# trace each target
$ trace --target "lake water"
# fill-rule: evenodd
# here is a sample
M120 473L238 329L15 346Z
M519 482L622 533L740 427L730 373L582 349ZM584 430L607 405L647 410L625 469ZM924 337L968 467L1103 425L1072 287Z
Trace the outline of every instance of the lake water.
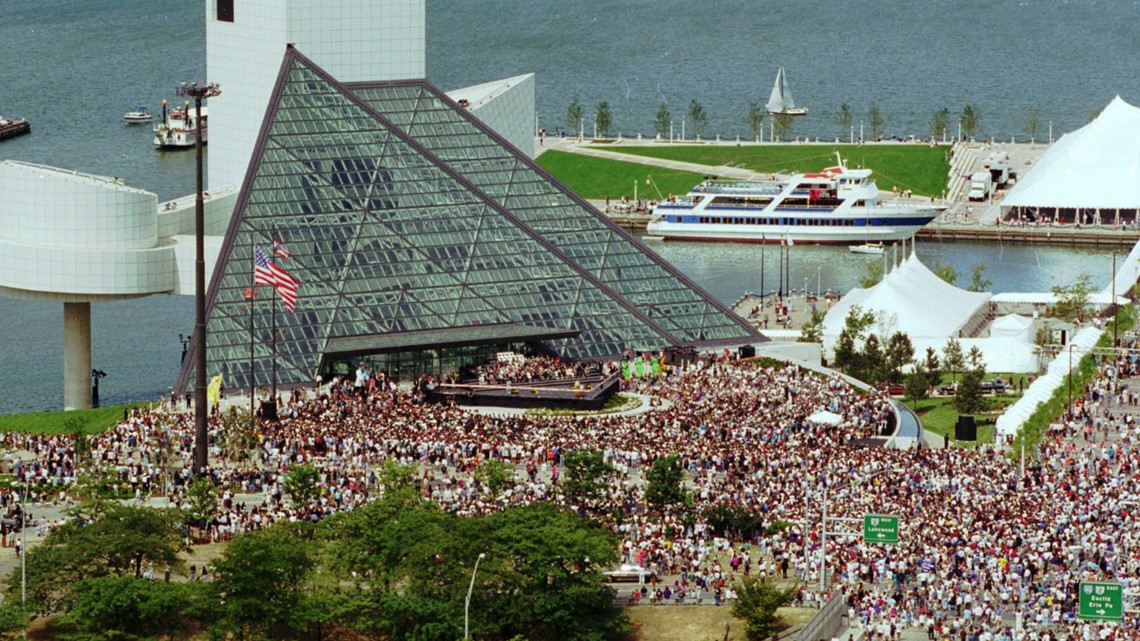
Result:
M925 134L933 111L947 106L955 116L969 102L982 113L979 136L1024 137L1028 111L1040 109L1039 140L1047 138L1050 120L1057 135L1083 125L1117 93L1131 102L1140 101L1140 43L1133 35L1140 13L1136 2L989 1L871 2L694 2L633 0L568 3L549 0L454 2L428 1L428 77L441 88L451 89L530 71L536 72L539 125L551 130L564 125L566 106L577 96L591 120L595 103L609 102L616 132L651 134L658 105L668 103L680 133L680 118L694 99L709 113L706 136L743 134L748 102L765 102L778 67L785 66L797 102L812 111L796 122L793 135L835 137L835 111L844 101L852 106L856 129L873 101L880 107L888 135ZM184 0L6 0L0 27L0 113L30 118L34 134L0 143L0 159L24 160L117 177L168 199L193 190L193 153L153 151L147 126L122 126L121 115L139 104L157 109L178 82L205 76L203 4ZM156 296L145 299L92 305L93 365L109 374L101 383L104 402L155 398L175 380L181 348L177 335L193 330L193 303L189 297ZM62 398L62 311L60 305L0 300L0 413L58 408ZM1107 252L966 244L918 244L923 260L949 263L966 279L974 265L984 263L996 291L1042 290L1089 272L1099 286L1107 283L1111 258ZM759 290L759 246L670 243L655 248L720 299L730 303L745 291ZM869 259L835 248L796 246L791 254L793 287L849 288L857 283ZM769 283L775 282L775 249L766 249Z

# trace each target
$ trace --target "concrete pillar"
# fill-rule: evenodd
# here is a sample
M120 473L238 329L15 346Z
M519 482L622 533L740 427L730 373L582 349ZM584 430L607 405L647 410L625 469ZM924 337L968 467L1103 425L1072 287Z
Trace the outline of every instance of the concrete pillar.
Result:
M89 409L92 405L91 390L91 349L90 302L64 303L64 410Z

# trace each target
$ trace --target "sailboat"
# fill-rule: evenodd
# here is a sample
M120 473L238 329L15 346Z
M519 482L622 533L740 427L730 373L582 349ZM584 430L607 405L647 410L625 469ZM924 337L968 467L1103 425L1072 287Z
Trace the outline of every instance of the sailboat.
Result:
M791 92L786 79L784 68L780 66L769 100L766 105L766 109L768 113L776 115L782 115L795 116L806 115L809 110L805 107L796 108Z

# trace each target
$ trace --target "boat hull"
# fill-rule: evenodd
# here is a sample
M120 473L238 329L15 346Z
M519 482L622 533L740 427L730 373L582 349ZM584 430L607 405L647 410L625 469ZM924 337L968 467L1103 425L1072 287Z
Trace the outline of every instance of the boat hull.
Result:
M172 129L159 128L155 128L153 142L156 147L160 149L178 149L193 148L195 144L196 135L194 130ZM202 141L205 145L208 141L207 130L204 128L202 132Z
M661 237L666 240L757 243L779 244L790 239L793 243L811 244L859 245L872 242L893 241L910 239L926 224L935 218L935 214L918 216L901 223L858 227L838 227L795 225L761 225L741 224L737 225L686 223L672 223L661 221L651 221L647 227L647 234Z

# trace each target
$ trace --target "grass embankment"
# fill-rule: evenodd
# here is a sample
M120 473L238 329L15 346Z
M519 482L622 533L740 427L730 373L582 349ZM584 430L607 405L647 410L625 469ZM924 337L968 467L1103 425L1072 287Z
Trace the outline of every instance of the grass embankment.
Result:
M705 177L700 174L673 170L632 162L623 162L558 151L547 151L537 158L537 163L575 193L584 198L599 200L609 197L612 201L620 201L622 197L633 198L634 183L637 182L638 198L658 199L669 194L685 194ZM651 184L646 184L646 179L651 177Z
M133 404L109 406L93 409L4 415L0 416L0 432L27 432L49 434L71 434L78 426L86 433L105 432L123 419L124 412L141 404Z
M955 442L960 446L973 448L976 444L993 443L996 418L1020 398L1015 384L1024 374L1000 372L985 374L985 380L992 380L999 374L1009 387L1005 392L993 395L982 395L987 405L987 410L975 413L978 442ZM954 395L938 395L920 401L915 405L904 400L918 415L925 430L942 436L953 441L956 424L959 414L954 404L955 399ZM940 384L946 384L961 378L961 374L954 376L944 374Z
M858 145L782 144L777 145L713 146L654 146L650 147L608 146L608 151L715 166L733 165L764 173L789 173L817 171L836 164L835 152L839 151L848 168L866 167L874 172L873 176L880 190L911 189L915 195L940 196L947 187L949 174L948 147L932 147L916 144L878 144Z

